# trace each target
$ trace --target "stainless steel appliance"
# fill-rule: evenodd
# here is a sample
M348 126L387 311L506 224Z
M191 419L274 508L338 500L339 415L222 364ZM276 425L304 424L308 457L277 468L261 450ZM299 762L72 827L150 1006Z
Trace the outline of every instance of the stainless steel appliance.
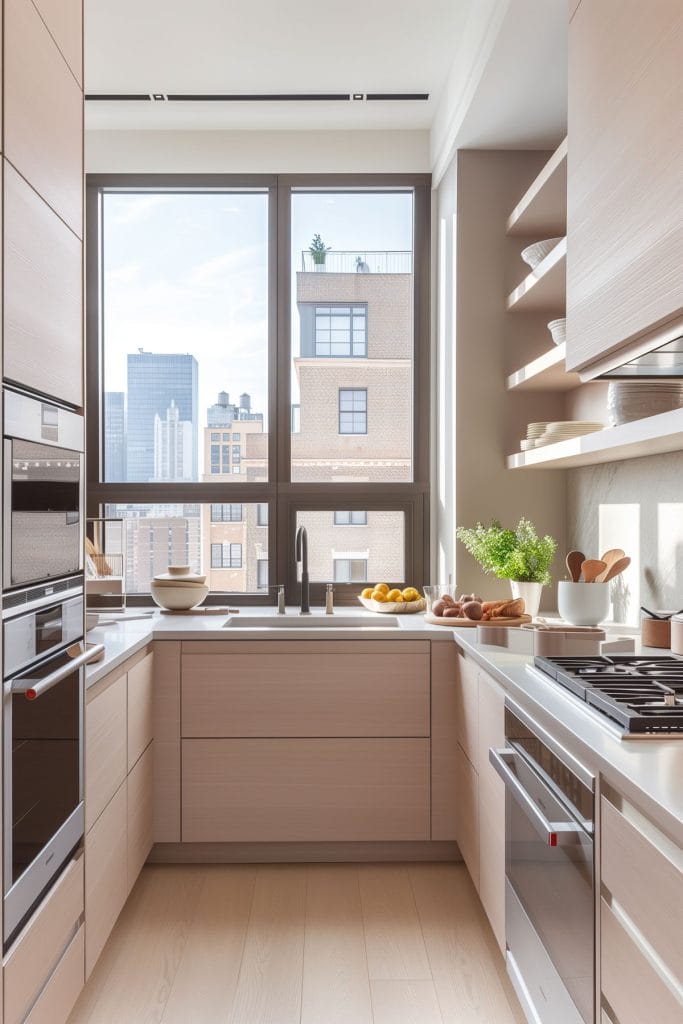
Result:
M506 786L506 956L508 972L529 1020L535 1024L594 1024L594 866L593 833L595 780L591 773L522 710L506 699L506 748L489 752L490 761Z
M621 739L683 738L683 660L673 656L613 655L570 657L535 657L534 667L550 677L585 703L601 722Z
M44 580L64 577L83 571L84 418L55 404L7 389L4 393L4 449L3 586L5 590Z
M51 593L35 596L19 609L4 610L3 759L4 941L5 949L59 872L84 834L83 769L84 665L102 648L87 650L84 643L68 646L83 635L83 592L56 603Z

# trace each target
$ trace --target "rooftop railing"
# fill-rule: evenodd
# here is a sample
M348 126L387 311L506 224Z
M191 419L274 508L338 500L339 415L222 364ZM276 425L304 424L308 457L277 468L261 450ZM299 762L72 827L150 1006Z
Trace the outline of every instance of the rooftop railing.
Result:
M412 273L413 255L411 251L372 251L368 250L332 251L326 252L324 263L316 263L311 252L305 249L301 254L301 270L306 272L407 274Z

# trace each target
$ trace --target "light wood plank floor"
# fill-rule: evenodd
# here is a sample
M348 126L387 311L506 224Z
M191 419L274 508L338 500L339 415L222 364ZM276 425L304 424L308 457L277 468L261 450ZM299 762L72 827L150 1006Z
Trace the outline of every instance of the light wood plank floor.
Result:
M433 1024L524 1024L524 1018L505 974L504 964L464 864L432 864L146 866L72 1015L68 1024Z

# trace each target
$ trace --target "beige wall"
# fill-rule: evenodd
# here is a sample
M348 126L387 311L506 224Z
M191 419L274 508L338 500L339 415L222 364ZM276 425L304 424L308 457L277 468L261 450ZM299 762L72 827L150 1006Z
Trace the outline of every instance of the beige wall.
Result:
M447 485L437 487L437 498L452 501L455 515L442 511L438 542L444 563L438 571L451 573L459 589L493 597L509 593L509 584L483 575L471 557L454 540L455 525L469 526L496 518L513 527L523 514L531 518L541 533L551 532L559 541L559 557L565 552L565 474L560 471L509 472L505 464L505 452L516 451L527 421L562 418L563 397L542 392L511 395L504 388L505 374L511 360L520 365L525 362L530 346L548 347L544 318L506 313L503 299L526 274L518 253L528 242L505 237L506 218L549 155L541 152L459 151L453 172L445 177L439 193L442 212L455 211L455 259L440 307L457 301L454 330L455 358L450 370L455 379L455 421L453 426L455 449L455 485L450 498ZM439 400L446 416L453 391L449 381ZM442 361L448 353L447 324L439 345ZM555 606L554 587L544 591L544 606ZM449 439L445 436L441 443L448 456ZM454 560L450 565L444 559L454 550ZM437 393L443 381L437 376ZM562 562L556 558L556 572Z
M88 130L85 134L85 165L87 173L319 173L388 172L429 173L429 131L192 131Z
M611 547L622 547L633 560L633 565L613 590L613 614L616 621L638 624L641 603L652 610L660 609L679 610L683 605L683 453L673 453L572 470L567 473L568 543L592 557Z

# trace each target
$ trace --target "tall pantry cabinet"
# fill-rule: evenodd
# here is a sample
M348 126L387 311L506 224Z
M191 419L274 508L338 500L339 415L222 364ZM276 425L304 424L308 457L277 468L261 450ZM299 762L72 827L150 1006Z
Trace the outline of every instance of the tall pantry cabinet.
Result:
M81 408L83 404L83 109L82 0L4 0L3 246L4 299L3 328L3 379Z
M3 279L1 312L2 344L0 350L3 381L83 410L83 0L2 0L0 55L0 186L1 190L0 251ZM0 975L0 1024L64 1024L84 983L83 852L72 860L3 957Z

